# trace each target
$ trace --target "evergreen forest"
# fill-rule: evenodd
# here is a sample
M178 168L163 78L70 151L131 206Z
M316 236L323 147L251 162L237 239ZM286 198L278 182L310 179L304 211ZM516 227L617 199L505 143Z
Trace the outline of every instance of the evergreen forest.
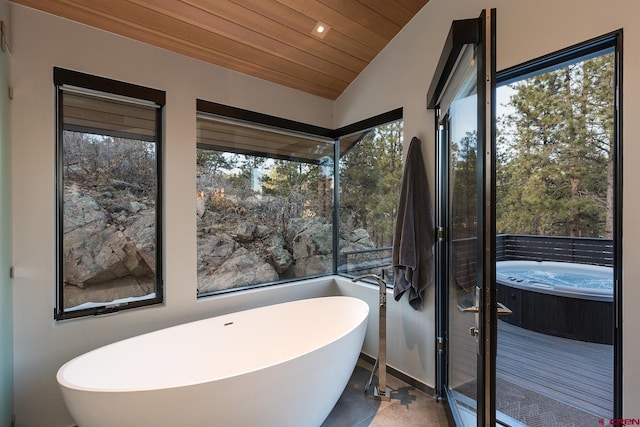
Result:
M509 100L498 108L497 168L497 233L582 237L611 238L613 229L613 202L614 182L613 165L614 145L614 63L613 52L570 64L511 84L497 91L510 94Z

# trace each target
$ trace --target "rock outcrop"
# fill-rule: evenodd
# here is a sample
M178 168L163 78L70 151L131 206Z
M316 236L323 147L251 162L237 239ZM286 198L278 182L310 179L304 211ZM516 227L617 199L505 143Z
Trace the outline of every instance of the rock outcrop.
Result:
M297 233L291 239L290 244L294 261L293 270L294 277L302 277L331 272L333 267L333 226L320 218L312 217L314 218L298 218L294 220L289 228Z
M65 283L84 288L92 284L101 283L128 276L137 277L146 277L153 276L155 269L155 213L136 204L134 210L137 215L125 230L113 223L112 216L91 197L77 188L66 188L65 191L63 253Z
M254 253L245 248L240 248L233 253L232 256L222 263L219 268L209 274L203 275L199 283L198 291L203 293L255 284L272 282L278 280L278 274L272 266L267 262Z
M262 205L254 198L249 198L242 202L237 200L229 201L221 208L219 199L216 206L203 202L198 204L198 288L200 292L205 292L274 281L287 278L304 277L327 273L333 271L333 225L320 217L292 218L285 222L276 221L260 223L266 209L263 205L271 202L263 201ZM342 251L359 251L376 247L365 229L356 229L341 236L339 245ZM229 209L237 213L235 221L221 221L222 216L229 214ZM375 255L358 255L357 263L365 263ZM198 195L198 200L211 200L206 197Z
M241 202L198 193L196 199L198 292L203 293L276 281L287 278L304 277L331 272L333 268L333 225L320 217L295 218L284 221L278 210L271 206L270 201L251 198ZM82 290L91 288L102 297L115 299L138 293L142 295L153 291L156 250L155 210L131 185L118 181L113 186L87 193L77 187L65 188L64 243L64 273L66 285L77 288L66 293L82 301ZM340 251L360 251L373 248L374 244L365 230L357 229L340 236ZM119 282L126 295L109 292L109 288L117 288ZM367 263L369 255L365 253L357 261ZM142 286L141 290L132 291L136 284Z

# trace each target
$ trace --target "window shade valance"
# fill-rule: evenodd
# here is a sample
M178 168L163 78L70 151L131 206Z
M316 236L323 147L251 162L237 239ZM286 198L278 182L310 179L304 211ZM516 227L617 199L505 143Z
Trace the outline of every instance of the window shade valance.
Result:
M155 141L157 137L157 124L156 116L159 106L152 103L131 101L124 98L120 99L115 97L102 97L93 92L84 93L76 90L69 90L63 87L62 105L63 123L64 130L77 131L145 141Z
M229 152L273 158L294 160L309 163L321 163L333 157L334 140L300 133L251 124L204 114L199 114L197 118L197 143L199 148L206 148Z

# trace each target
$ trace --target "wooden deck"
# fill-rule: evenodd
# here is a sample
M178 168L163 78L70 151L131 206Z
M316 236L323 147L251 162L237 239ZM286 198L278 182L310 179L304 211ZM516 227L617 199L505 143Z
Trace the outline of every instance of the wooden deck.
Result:
M550 336L526 330L503 322L499 322L497 365L497 381L504 380L562 403L603 418L611 418L613 404L613 346L609 345L588 343Z

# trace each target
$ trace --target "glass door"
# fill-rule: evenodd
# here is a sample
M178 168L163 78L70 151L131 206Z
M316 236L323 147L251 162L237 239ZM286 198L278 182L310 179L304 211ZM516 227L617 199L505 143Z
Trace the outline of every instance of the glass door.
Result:
M440 124L443 128L443 150L448 168L448 183L446 187L449 213L445 226L448 249L445 254L447 276L445 280L448 297L447 310L448 376L448 397L455 405L463 425L474 426L478 395L480 366L483 355L479 345L480 313L478 309L481 296L481 283L477 281L479 255L477 250L478 240L478 187L477 178L478 166L477 99L474 49L468 44L458 70L465 75L464 87L460 88Z
M440 396L447 399L457 424L464 426L492 426L496 424L495 409L495 369L497 306L495 295L495 175L494 168L495 146L495 10L485 10L478 19L454 21L428 96L429 108L436 109L438 131L438 193L436 215L438 234L437 252L438 290L437 294L438 366L437 388Z
M496 221L498 254L496 266L497 297L513 310L513 315L499 318L498 327L496 407L511 416L511 425L609 425L620 417L619 333L620 262L621 157L619 123L621 32L614 32L517 65L497 73L497 108Z

